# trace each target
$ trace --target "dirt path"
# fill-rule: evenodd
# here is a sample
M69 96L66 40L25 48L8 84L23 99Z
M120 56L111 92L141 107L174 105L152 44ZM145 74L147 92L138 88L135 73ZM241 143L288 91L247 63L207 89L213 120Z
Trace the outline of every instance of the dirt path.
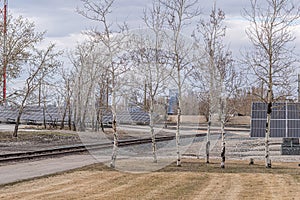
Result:
M209 173L197 172L157 172L141 174L135 174L113 171L106 169L82 169L82 170L20 183L0 188L0 199L22 199L26 200L33 199L209 199L226 199L230 200L247 199L300 199L300 175L286 174L252 173L217 173L213 172Z

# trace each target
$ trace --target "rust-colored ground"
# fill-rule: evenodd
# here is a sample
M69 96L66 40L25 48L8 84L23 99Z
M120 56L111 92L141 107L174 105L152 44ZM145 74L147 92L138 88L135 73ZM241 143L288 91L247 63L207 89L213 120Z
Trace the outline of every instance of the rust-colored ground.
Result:
M300 167L295 163L273 163L273 169L265 169L262 163L249 166L247 162L233 161L227 162L226 169L220 169L217 161L207 165L201 160L191 159L186 159L183 163L182 167L178 168L173 164L157 172L138 174L133 174L111 170L103 165L94 165L82 168L78 170L56 175L9 185L0 188L0 199L226 199L230 200L241 199L300 199Z

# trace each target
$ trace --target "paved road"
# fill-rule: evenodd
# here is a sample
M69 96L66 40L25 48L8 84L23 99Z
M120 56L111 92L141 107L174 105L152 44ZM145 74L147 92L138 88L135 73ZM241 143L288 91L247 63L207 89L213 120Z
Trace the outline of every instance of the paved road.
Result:
M18 163L4 166L0 166L0 185L14 182L18 181L51 174L64 171L81 167L91 164L96 163L96 160L90 155L71 155L63 157L41 160L29 162Z

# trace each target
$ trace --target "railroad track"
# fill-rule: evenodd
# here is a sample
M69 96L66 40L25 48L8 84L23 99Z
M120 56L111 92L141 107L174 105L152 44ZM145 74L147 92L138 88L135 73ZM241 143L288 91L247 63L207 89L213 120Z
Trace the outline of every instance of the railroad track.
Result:
M1 154L0 157L0 164L5 163L12 162L16 162L25 160L45 158L49 157L53 157L62 156L70 154L76 154L84 152L86 152L89 150L97 150L101 149L112 148L113 142L106 142L108 143L88 144L86 145L82 144L69 146L57 147L58 148L45 149L34 151L22 152L5 154ZM141 138L143 139L138 139L122 140L118 141L118 147L123 147L132 145L136 145L149 143L153 142L151 138ZM156 142L160 142L173 140L175 139L175 135L170 135L172 136L162 136L156 137ZM180 138L184 139L185 138L202 137L206 136L206 133L198 133L200 134L186 135L181 135L181 137ZM212 135L217 134L219 133L212 133Z
M17 153L1 154L0 157L0 164L2 163L15 162L33 159L62 156L70 154L75 154L83 152L87 152L89 150L96 150L108 148L112 148L113 144L113 142L106 142L108 143L93 144L83 145L83 144L68 146L59 147L55 148L39 150L35 151L21 152ZM136 145L150 143L152 142L151 138L142 138L144 139L140 139L122 140L118 141L118 147L123 147L132 145ZM163 136L159 137L156 137L156 142L161 142L175 139L175 136ZM196 135L186 135L181 137L181 138L196 137L204 136L206 134L198 134Z

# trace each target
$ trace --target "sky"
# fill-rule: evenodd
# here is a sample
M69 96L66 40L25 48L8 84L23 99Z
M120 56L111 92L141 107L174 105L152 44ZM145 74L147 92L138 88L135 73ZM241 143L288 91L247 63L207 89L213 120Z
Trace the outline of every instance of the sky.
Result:
M37 31L47 31L45 43L56 43L59 48L64 49L72 49L78 42L83 41L82 31L89 29L98 25L80 15L76 12L76 8L80 8L82 4L80 0L25 0L8 0L8 12L14 16L21 15L35 22ZM225 23L227 27L226 40L235 57L239 57L241 51L246 48L249 41L245 33L245 29L248 23L241 15L244 8L249 8L250 2L249 0L217 0L217 6L225 12L226 16ZM112 21L120 23L124 21L128 24L130 29L134 29L144 27L142 20L143 10L147 7L151 6L151 0L115 0L111 17ZM201 18L209 15L214 0L198 0L199 6L202 11ZM295 42L297 46L300 46L300 26L295 32L297 38ZM185 34L189 35L192 34L187 31ZM1 4L4 0L0 0Z
M82 32L99 25L83 17L76 12L76 8L82 7L82 2L79 0L8 0L8 13L12 15L16 18L20 15L34 22L36 26L36 31L41 32L46 31L45 40L42 46L47 46L51 43L55 43L59 49L69 53L76 45L85 40ZM246 35L245 30L249 24L242 16L243 9L249 9L250 4L250 0L216 0L217 7L222 9L226 13L225 24L227 28L225 41L229 46L229 48L233 53L234 60L238 60L242 58L242 54L247 48L249 44L249 40ZM143 10L147 7L151 7L151 0L115 0L110 20L121 24L125 21L129 25L129 29L136 29L145 27L142 20L143 14ZM202 13L200 17L204 18L209 16L214 0L197 0ZM296 49L295 53L300 54L300 26L300 20L295 27L294 33L296 37L295 43ZM21 76L19 79L9 80L8 86L8 90L15 88L20 88L24 83L24 77ZM65 68L73 67L66 53L62 58ZM184 34L189 37L192 33L193 27L188 27ZM299 3L299 0L289 0L294 2ZM295 73L300 73L300 67ZM3 5L3 0L0 0L1 6ZM258 0L261 5L262 0Z

